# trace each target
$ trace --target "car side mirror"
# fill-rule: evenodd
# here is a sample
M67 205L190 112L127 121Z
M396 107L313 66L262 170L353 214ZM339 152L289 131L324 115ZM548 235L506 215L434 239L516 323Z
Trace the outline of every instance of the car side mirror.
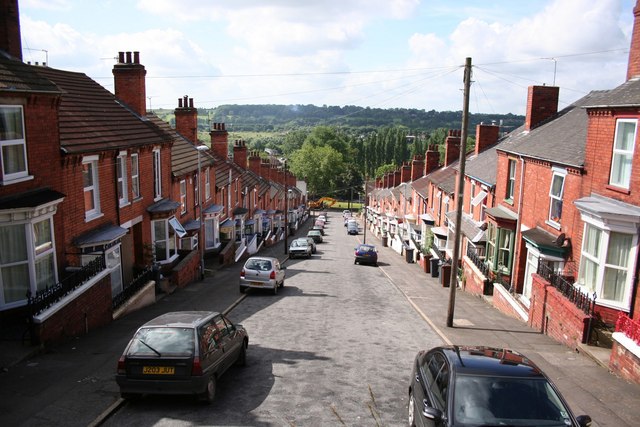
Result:
M436 408L430 407L425 399L423 402L423 416L432 420L433 420L436 425L440 424L442 420L443 415L442 411Z
M592 420L590 416L588 415L579 415L581 416L577 416L576 419L578 422L579 426L584 427L590 427L592 422Z

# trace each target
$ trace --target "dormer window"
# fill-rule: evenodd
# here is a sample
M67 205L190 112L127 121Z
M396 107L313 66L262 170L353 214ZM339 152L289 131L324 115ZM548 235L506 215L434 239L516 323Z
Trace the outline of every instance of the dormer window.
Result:
M1 159L0 166L0 183L7 183L15 180L19 180L28 176L26 144L24 132L23 111L22 106L18 106L0 105L0 155Z

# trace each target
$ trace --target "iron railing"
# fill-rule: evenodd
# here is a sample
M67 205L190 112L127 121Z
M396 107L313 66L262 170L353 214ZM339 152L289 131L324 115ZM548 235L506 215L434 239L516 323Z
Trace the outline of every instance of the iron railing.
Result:
M577 287L573 283L569 278L558 274L549 266L545 263L539 262L538 265L537 274L544 278L578 308L588 315L593 315L595 311L596 298L596 294L594 291L593 295L583 292Z
M627 337L632 340L637 344L640 345L640 322L637 321L630 318L624 313L620 312L616 324L615 331L623 333Z
M115 296L112 301L112 308L115 310L121 306L130 298L147 284L151 280L155 279L155 269L148 265L144 270L137 275L128 286L124 288L122 292Z
M100 256L95 259L58 283L54 285L38 291L33 295L29 290L27 293L29 312L31 316L35 316L45 310L82 285L102 271L106 268L104 257Z
M504 279L503 275L493 271L490 266L485 260L486 259L478 254L476 249L468 245L467 250L467 256L474 264L480 271L484 276L490 283L497 283L499 284L508 291L512 292L511 284Z
M445 250L442 250L437 246L435 242L432 242L431 247L436 254L438 258L442 261L444 261L446 257Z

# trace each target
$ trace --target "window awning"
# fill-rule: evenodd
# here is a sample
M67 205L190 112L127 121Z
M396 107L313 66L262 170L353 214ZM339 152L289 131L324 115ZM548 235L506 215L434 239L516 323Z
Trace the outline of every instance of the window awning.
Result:
M220 224L220 231L223 231L228 232L228 230L229 230L233 231L235 227L235 222L233 219L229 218Z
M565 253L568 248L563 246L565 240L563 235L555 236L542 229L537 227L522 232L522 238L528 243L537 248L539 252L549 255L564 258Z
M79 236L75 239L74 244L80 248L87 247L93 247L103 245L105 245L121 238L127 234L127 229L114 225L107 225L90 231Z
M446 237L447 235L447 229L443 227L433 227L432 226L431 231L433 234Z
M180 239L181 238L184 237L187 233L186 231L180 223L175 217L171 217L168 221L170 225L176 233Z
M483 191L482 191L478 194L472 199L471 204L472 206L476 206L482 202L487 196L487 192Z
M429 225L433 225L435 221L432 215L427 213L420 215L420 219L426 224Z

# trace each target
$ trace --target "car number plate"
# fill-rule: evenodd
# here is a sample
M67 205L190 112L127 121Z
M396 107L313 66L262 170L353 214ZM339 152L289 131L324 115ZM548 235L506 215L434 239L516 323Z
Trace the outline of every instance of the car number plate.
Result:
M174 367L154 366L144 366L143 369L143 374L164 375L172 375L176 372Z
M251 282L251 285L256 286L261 286L264 284L261 282Z

